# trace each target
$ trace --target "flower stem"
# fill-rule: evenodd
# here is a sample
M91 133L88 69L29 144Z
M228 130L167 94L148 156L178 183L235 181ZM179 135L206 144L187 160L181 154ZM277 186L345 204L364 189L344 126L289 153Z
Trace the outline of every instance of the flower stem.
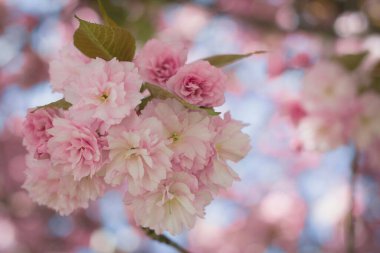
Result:
M351 166L350 190L350 204L348 216L347 232L346 237L346 252L349 253L356 253L355 236L355 203L356 184L359 167L359 156L358 151L355 151L355 155Z
M166 236L161 234L162 235L158 235L154 232L155 231L148 228L142 227L141 228L145 233L146 235L152 239L165 244L174 248L179 252L182 253L190 253L190 252Z

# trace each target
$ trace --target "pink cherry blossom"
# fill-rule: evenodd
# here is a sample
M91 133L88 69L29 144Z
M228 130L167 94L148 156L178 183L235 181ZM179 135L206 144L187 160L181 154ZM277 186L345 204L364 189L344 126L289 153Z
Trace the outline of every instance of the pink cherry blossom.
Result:
M41 108L42 109L32 110L29 111L23 124L23 130L24 136L23 143L29 151L33 154L36 159L42 159L49 158L49 154L47 148L47 143L51 136L47 130L53 127L53 118L60 117L62 113L58 109L48 108L47 109Z
M68 215L78 208L87 208L90 200L94 200L102 195L105 189L105 185L101 177L95 176L91 178L87 177L76 181L72 175L66 175L62 174L63 170L60 166L53 166L49 159L39 160L34 159L28 155L27 160L26 180L23 186L23 188L27 190L31 198L39 204L48 206L63 215Z
M65 99L74 105L68 111L74 120L83 122L89 119L99 119L105 122L109 125L117 124L121 122L123 118L131 113L140 102L144 95L140 93L140 90L142 82L136 68L133 63L127 62L120 62L114 58L108 62L100 58L96 58L80 69L80 74L75 82L65 92Z
M90 62L90 59L84 55L71 44L63 48L62 48L57 57L50 62L49 69L50 79L54 91L64 92L63 91L68 88L81 72L83 66Z
M357 85L353 76L351 75L341 66L336 63L329 61L320 61L309 70L305 75L302 93L303 102L307 111L323 110L336 111L350 111L354 105L357 89Z
M187 65L186 65L179 69L176 75L169 79L167 85L174 93L188 102L195 105L208 107L221 106L224 102L224 93L226 89L226 84L227 76L219 69L211 65L206 61L198 61Z
M110 162L107 166L105 178L106 182L112 185L119 185L127 178L128 190L130 194L135 195L139 194L145 190L150 191L156 190L160 181L166 178L167 172L171 170L171 157L173 153L167 146L168 141L163 134L163 127L161 123L158 119L152 117L143 119L134 114L127 118L119 125L111 127L108 135L109 153Z
M212 197L209 192L199 188L197 178L184 172L173 172L166 180L162 181L157 190L153 192L147 192L144 194L136 197L128 196L126 198L127 205L132 212L137 223L142 226L152 228L158 235L165 231L169 231L173 235L181 233L183 230L193 228L197 217L204 217L204 207L211 201Z
M167 80L171 77L176 74L178 69L185 64L187 57L188 51L184 44L178 42L174 43L168 41L164 41L153 39L148 41L140 51L134 61L138 68L140 73L145 81L165 87Z
M210 131L214 131L217 133L213 141L213 149L214 155L211 155L210 161L206 168L200 173L200 178L202 182L214 192L215 192L221 187L225 188L231 186L234 180L239 180L239 177L235 171L227 164L227 160L237 162L247 155L247 154L250 149L250 140L248 135L241 132L241 129L246 126L242 122L231 119L230 113L226 113L223 119L220 117L213 117L210 127Z
M234 181L238 181L241 179L238 175L227 163L227 162L216 155L217 156L211 156L211 160L208 165L203 170L198 172L197 175L200 181L208 190L214 194L217 194L220 189L230 187Z
M48 130L48 133L52 136L48 142L48 150L51 155L52 164L55 166L60 166L67 172L73 175L75 180L80 180L85 177L89 176L91 177L102 168L104 160L102 153L102 146L98 137L97 133L93 131L88 127L84 125L81 125L69 119L58 118L53 120L53 127Z
M232 119L230 113L226 113L223 119L214 116L213 121L212 121L217 133L214 140L216 150L219 156L224 160L230 160L234 162L238 162L239 161L246 156L250 149L250 140L249 135L242 132L242 128L246 126L246 125L239 121Z
M207 164L208 154L211 140L212 140L215 134L208 129L210 122L210 117L205 113L197 111L190 111L177 101L173 99L168 99L164 101L154 101L148 104L146 108L142 112L142 117L156 117L161 121L164 127L164 137L170 141L169 147L174 151L173 160L174 170L198 170L193 167L197 164L204 166Z

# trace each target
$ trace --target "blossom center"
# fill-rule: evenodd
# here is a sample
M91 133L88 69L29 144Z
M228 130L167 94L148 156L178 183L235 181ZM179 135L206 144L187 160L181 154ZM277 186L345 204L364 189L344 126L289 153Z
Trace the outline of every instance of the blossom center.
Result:
M177 133L175 132L171 135L170 139L174 141L172 142L176 142L179 141L180 137L181 136Z
M161 200L159 203L159 206L165 206L169 212L170 215L173 211L173 206L176 201L176 196L172 193L170 191L170 186L168 185L164 188Z
M105 91L101 94L100 99L102 102L106 102L109 97L109 91Z
M142 155L143 149L135 147L132 147L126 151L125 154L125 159L136 158Z

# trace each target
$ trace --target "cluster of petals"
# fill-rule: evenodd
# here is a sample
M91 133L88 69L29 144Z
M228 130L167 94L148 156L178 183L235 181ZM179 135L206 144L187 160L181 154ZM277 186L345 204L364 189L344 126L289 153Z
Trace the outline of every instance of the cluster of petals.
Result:
M107 186L104 176L105 166L109 161L109 154L107 138L109 128L119 123L127 116L135 112L136 107L146 95L140 92L142 81L135 65L129 62L120 62L115 59L108 61L99 58L91 59L84 56L72 46L64 47L56 59L50 63L50 72L53 89L63 93L64 99L72 105L67 111L51 107L34 109L28 112L24 125L24 144L32 156L28 158L27 169L26 173L27 177L24 188L28 190L32 198L41 204L49 206L62 214L69 214L77 208L84 208L88 206L89 201L101 196Z
M160 181L155 190L146 190L136 195L130 192L126 196L126 202L137 223L155 230L158 234L166 230L173 234L177 234L193 226L197 217L203 217L205 207L218 192L222 188L230 187L232 182L239 179L238 175L227 165L227 160L238 162L247 154L250 149L249 136L240 131L245 125L238 121L233 120L228 113L223 117L211 117L204 112L187 110L184 106L174 99L169 99L162 101L154 101L148 104L141 114L142 118L155 118L162 123L162 136L171 151L171 165L166 172L166 178Z
M26 180L23 186L29 193L32 199L41 205L45 205L55 210L63 215L67 215L79 208L87 208L90 200L94 200L102 195L106 187L101 171L106 160L108 159L103 138L99 133L100 128L96 128L99 124L86 125L80 124L67 117L67 113L60 110L48 108L42 108L29 112L24 123L24 144L29 152L27 159ZM43 146L44 153L41 152Z
M184 106L182 99L194 105L209 107L223 104L226 78L222 71L204 61L185 64L188 50L182 44L151 40L141 50L134 62L120 62L115 59L108 61L99 58L93 59L87 58L71 47L65 48L58 58L51 63L50 70L53 89L63 93L64 99L72 105L67 109L38 108L28 113L24 125L24 144L28 150L25 188L36 202L54 209L63 215L67 215L79 208L86 208L91 200L95 200L111 187L125 191L125 203L138 225L152 229L159 233L166 231L177 234L193 227L198 217L203 217L205 208L221 188L226 188L240 178L227 161L238 162L251 150L249 136L242 132L244 124L231 118L229 112L222 116L211 116L204 110L191 110ZM142 80L158 85L176 94L178 98L149 100L145 107L139 106L148 94L141 92Z

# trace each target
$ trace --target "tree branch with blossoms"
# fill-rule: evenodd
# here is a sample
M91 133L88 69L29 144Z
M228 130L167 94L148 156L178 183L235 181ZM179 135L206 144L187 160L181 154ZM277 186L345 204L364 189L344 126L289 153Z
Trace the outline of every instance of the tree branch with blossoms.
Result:
M58 211L62 215L68 215L78 208L88 208L89 202L101 197L109 188L125 186L124 199L135 221L149 237L185 253L190 252L162 234L165 230L174 235L192 228L198 218L205 217L205 208L221 190L231 186L239 177L227 162L237 162L244 158L250 149L250 138L242 130L245 124L232 118L229 112L222 116L213 108L224 103L228 78L221 67L263 51L244 54L218 55L186 64L188 49L184 41L151 39L144 45L135 57L136 42L132 34L126 29L117 25L107 14L105 6L98 0L105 24L96 24L77 18L80 24L73 37L75 47L69 46L63 49L57 58L50 63L50 74L53 90L63 94L63 99L28 111L24 125L24 144L29 152L27 156L26 180L23 186L34 201Z

